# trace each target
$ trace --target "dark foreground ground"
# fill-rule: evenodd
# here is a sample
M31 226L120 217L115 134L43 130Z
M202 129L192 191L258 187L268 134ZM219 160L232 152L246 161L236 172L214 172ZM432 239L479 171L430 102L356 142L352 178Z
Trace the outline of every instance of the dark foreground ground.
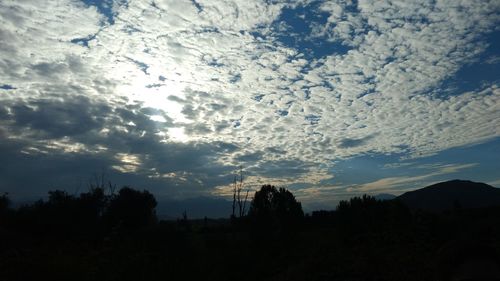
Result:
M5 281L28 280L249 280L446 280L464 260L476 256L486 257L494 262L498 261L497 253L500 249L500 208L488 208L467 210L457 209L438 214L408 211L399 207L393 212L381 211L375 207L362 210L338 212L316 212L302 220L285 224L273 221L257 222L243 219L235 220L164 221L135 229L97 227L85 229L75 228L76 223L45 225L27 221L16 222L4 220L0 232L0 279Z

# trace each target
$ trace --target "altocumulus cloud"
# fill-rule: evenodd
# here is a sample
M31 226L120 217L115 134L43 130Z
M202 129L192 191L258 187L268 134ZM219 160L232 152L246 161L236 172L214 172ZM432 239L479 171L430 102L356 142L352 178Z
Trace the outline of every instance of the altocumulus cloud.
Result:
M498 31L500 6L498 1L287 1L67 1L26 1L2 1L0 7L0 86L0 154L8 165L2 165L0 188L15 194L42 194L47 189L106 168L123 182L152 188L156 194L177 197L224 193L234 168L242 164L248 170L250 185L265 182L306 185L312 190L333 177L331 171L337 161L361 155L378 154L397 154L410 159L431 155L446 149L488 141L500 135L499 80L488 80L467 91L445 84L465 66L479 63L488 48L487 36ZM492 57L489 64L500 63Z

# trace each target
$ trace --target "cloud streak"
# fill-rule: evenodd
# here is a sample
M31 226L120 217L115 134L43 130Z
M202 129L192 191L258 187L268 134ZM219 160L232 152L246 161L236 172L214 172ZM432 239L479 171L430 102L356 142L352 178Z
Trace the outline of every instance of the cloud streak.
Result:
M441 175L452 174L456 173L462 170L474 167L478 165L477 163L469 163L471 164L453 165L455 164L441 165L435 167L436 171L429 173L416 176L396 177L385 178L372 182L353 187L348 188L348 191L363 192L371 193L378 192L378 193L382 192L401 193L402 189L400 188L404 188L408 189L408 186L416 186L416 184L421 184L417 187L425 186L431 179Z

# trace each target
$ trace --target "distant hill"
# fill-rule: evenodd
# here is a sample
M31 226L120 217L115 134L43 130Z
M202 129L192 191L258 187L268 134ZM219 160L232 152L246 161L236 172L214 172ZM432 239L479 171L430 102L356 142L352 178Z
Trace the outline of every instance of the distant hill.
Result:
M392 194L382 193L378 194L373 197L378 200L391 200L396 198L397 196Z
M185 210L189 219L201 219L206 216L209 218L229 218L231 213L232 202L220 198L204 197L198 197L196 198L192 198L181 200L159 200L156 210L158 218L167 220L181 218ZM247 202L248 207L250 202Z
M500 189L486 184L463 180L453 180L439 183L420 189L404 193L396 198L412 209L419 209L435 211L440 211L454 208L455 206L459 206L463 208L476 208L496 205L500 205Z

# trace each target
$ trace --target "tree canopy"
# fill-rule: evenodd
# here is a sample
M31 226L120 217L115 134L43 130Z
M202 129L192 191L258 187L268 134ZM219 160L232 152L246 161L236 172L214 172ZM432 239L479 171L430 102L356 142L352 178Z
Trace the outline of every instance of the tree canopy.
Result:
M285 225L292 224L303 218L304 214L301 203L297 201L293 194L288 190L282 187L278 188L271 185L263 185L260 190L256 192L254 197L251 203L248 215L250 218L259 223L268 224L274 224Z
M145 190L141 192L128 187L123 187L116 196L113 196L105 214L104 214L107 221L110 225L128 228L134 228L143 227L152 224L156 221L156 216L155 209L157 202L152 194Z

